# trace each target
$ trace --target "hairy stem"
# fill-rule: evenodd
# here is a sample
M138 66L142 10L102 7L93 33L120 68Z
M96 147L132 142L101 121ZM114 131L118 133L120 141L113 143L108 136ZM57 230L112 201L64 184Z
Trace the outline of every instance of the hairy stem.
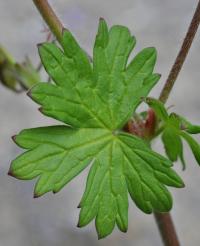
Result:
M164 103L166 102L172 89L177 78L180 72L188 53L193 41L199 25L200 21L200 1L199 1L193 17L183 42L181 48L173 65L170 72L166 82L161 92L159 99L161 101Z
M49 4L47 0L33 0L34 3L41 15L51 31L55 36L59 42L61 42L63 26L61 22Z
M34 3L44 20L45 22L60 44L61 44L62 40L62 34L64 26L63 25L59 19L50 5L47 0L33 0ZM87 55L89 60L92 61L92 57L83 49L86 54Z

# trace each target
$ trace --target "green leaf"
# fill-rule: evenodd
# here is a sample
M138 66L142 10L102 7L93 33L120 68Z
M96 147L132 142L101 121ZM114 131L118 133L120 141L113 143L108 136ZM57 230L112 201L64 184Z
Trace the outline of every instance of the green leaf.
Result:
M200 126L196 125L194 125L188 121L183 117L176 114L177 113L171 113L169 116L168 114L163 103L153 98L145 98L145 102L154 110L158 119L163 121L164 125L162 125L163 130L162 135L162 139L165 149L166 154L171 161L174 162L178 160L179 157L182 163L183 169L184 171L185 167L185 161L183 155L183 147L182 138L186 140L190 147L198 164L200 164L200 146L190 135L185 132L187 132L191 134L196 134L200 132Z
M57 192L90 164L90 169L84 194L79 205L81 209L78 226L83 227L95 219L99 239L111 233L116 224L121 231L126 232L128 227L128 192L139 209L147 213L156 212L165 212L170 210L172 206L172 198L166 186L183 187L184 185L181 179L171 168L172 162L151 150L145 142L137 137L123 132L121 128L131 116L141 101L141 97L146 97L150 90L160 77L153 72L156 56L155 48L148 48L143 50L127 65L128 57L135 44L135 40L125 26L114 26L109 30L104 20L100 20L99 28L94 47L94 59L92 67L86 55L69 31L64 30L62 42L63 50L54 44L43 44L39 46L39 51L44 67L53 80L55 84L39 83L28 93L32 99L42 106L40 110L44 114L65 123L66 125L44 127L24 130L14 137L15 142L27 151L12 161L9 173L17 178L25 180L37 178L34 194L36 198L50 191Z
M193 153L195 158L199 165L200 165L200 146L190 135L183 131L182 130L181 135L184 139L189 145Z
M200 132L200 126L198 125L194 125L190 124L192 125L188 125L186 131L191 134L199 134Z
M185 162L183 156L183 146L181 138L179 134L179 132L177 132L177 130L172 127L166 127L163 132L162 135L162 139L165 149L167 155L169 159L173 162L176 162L179 157L182 163L183 169L184 170L185 168Z
M177 115L177 118L178 116L180 123L181 121L181 126L184 130L190 134L199 134L200 132L200 126L198 125L194 125L185 119L184 117Z
M47 192L51 191L56 192L58 191L75 176L87 166L93 158L90 157L101 151L109 142L109 132L104 129L96 129L84 128L76 130L65 126L52 126L50 127L38 128L25 130L15 137L15 142L20 146L29 150L14 160L10 172L14 174L15 177L22 179L32 179L38 176L40 176L36 186L34 195L37 197L42 195Z
M129 55L134 47L136 42L135 38L130 33L126 27L118 26L114 26L109 30L104 20L101 19L98 32L95 43L93 54L93 65L95 80L94 85L98 94L106 104L106 108L109 101L110 118L109 121L114 129L121 128L132 115L136 108L141 102L141 97L147 95L151 89L157 82L159 80L160 76L156 74L152 74L156 59L156 50L153 48L147 48L141 51L130 63L126 68Z
M168 126L169 125L171 124L174 128L176 132L177 136L175 136L181 139L181 137L188 143L191 149L198 164L200 164L200 147L196 140L191 137L188 133L193 134L197 134L199 130L199 126L192 125L191 123L181 116L178 115L174 113L171 113L169 117L170 118ZM183 158L183 152L182 148L179 148L179 156L181 160L183 165L183 169L185 169L185 162ZM182 144L182 139L181 141L181 146Z
M169 116L168 115L167 110L165 108L164 104L160 101L156 99L148 97L149 98L145 98L144 102L145 101L149 106L150 107L153 109L159 119L163 120L164 122L168 121Z

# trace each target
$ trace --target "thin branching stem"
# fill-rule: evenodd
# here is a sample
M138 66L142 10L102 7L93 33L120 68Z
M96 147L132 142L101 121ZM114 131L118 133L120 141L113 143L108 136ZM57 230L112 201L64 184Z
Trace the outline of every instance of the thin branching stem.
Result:
M47 0L33 0L34 3L44 20L45 22L48 26L50 30L54 35L60 44L62 44L62 35L64 27L62 23L50 5ZM92 57L83 49L87 56L91 63L92 60ZM66 31L66 28L65 29Z
M161 92L159 99L161 101L164 103L166 102L172 89L179 74L181 70L188 53L193 41L199 25L200 21L200 1L199 1L193 17L181 47L179 52L173 65L170 72L165 84Z
M33 0L34 3L41 15L51 31L55 36L59 42L61 42L62 36L62 34L63 26L61 22L50 5L47 0Z

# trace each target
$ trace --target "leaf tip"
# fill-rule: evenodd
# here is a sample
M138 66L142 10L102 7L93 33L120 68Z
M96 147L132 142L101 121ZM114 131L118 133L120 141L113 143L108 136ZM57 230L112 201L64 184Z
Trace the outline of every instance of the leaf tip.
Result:
M122 231L120 232L127 233L128 229L126 228L120 230Z
M151 46L152 47L148 47L149 51L151 51L157 53L157 51L155 47Z
M43 46L43 43L38 43L37 46L38 50L39 49Z
M39 193L36 191L34 191L33 196L34 199L37 198L41 197L43 194L44 193Z
M184 188L185 186L184 182L182 181L180 185L180 188Z
M105 235L102 235L98 233L98 240L100 240L106 237Z
M33 196L34 200L35 198L39 198L41 195L42 194L37 194L39 193L34 192Z
M60 191L55 189L53 190L52 191L52 192L54 195L58 193Z
M182 171L185 171L186 170L186 166L182 165Z
M180 188L184 188L185 186L185 184L181 178L179 176L179 180L178 178L177 182L176 186L173 187Z
M81 228L82 227L80 223L80 221L78 221L77 226L79 228Z
M100 22L104 21L105 23L105 19L102 17L100 17L99 20Z
M147 51L151 58L152 59L154 60L154 65L157 57L157 51L155 47L148 47L144 49Z
M66 33L67 32L68 34L69 30L67 28L63 27L62 30L62 34L63 36L65 32Z
M155 77L156 75L158 79L160 79L162 75L159 73L155 73Z
M38 109L39 112L43 113L43 109L44 108L40 107Z
M14 177L14 175L11 169L12 168L10 168L7 174L9 176Z
M16 143L16 139L17 135L14 135L11 137L14 142L15 143Z
M26 93L27 96L31 98L31 90L27 90L29 91Z

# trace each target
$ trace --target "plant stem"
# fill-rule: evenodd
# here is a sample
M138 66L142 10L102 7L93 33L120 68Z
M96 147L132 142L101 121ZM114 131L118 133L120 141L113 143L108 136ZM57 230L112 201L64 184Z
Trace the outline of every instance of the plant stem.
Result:
M49 4L47 0L33 0L34 3L44 20L49 27L52 32L55 36L59 42L61 42L63 26L61 22Z
M44 20L45 22L60 44L62 45L62 34L64 26L63 25L48 2L47 0L33 0L34 3ZM92 61L92 57L83 49L86 54L87 55L89 60Z
M199 25L200 21L200 0L199 0L198 4L187 32L179 52L173 65L170 72L166 82L161 92L159 99L161 102L166 103L171 91L180 72L188 53L193 41ZM176 232L170 213L154 213L155 218L162 238L163 242L165 246L180 246Z
M171 213L154 213L154 216L157 223L157 225L159 229L161 237L162 237L163 243L166 246L178 246L180 245L178 239L176 232L171 215L169 214Z
M188 53L193 41L199 25L200 21L200 1L199 1L193 17L183 42L180 50L175 61L175 62L172 67L166 82L161 92L159 99L161 101L164 103L166 102L172 89L177 78L180 72Z

